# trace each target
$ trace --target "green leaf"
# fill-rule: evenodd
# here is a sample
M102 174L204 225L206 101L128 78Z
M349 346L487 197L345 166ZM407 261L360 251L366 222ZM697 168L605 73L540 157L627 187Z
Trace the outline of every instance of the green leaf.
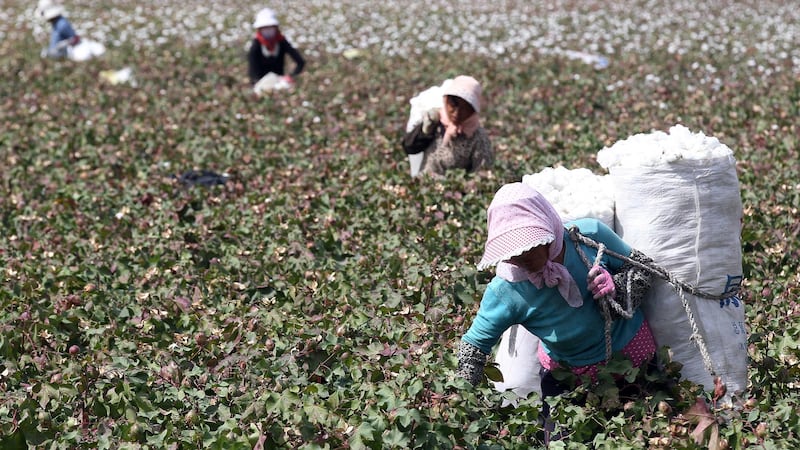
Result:
M484 373L489 380L495 382L503 382L503 376L497 365L487 364L484 368Z
M416 397L424 388L424 386L421 380L414 380L407 388L406 390L411 398Z
M409 437L400 431L396 429L390 430L382 436L383 444L384 446L388 446L392 448L407 448L410 441Z

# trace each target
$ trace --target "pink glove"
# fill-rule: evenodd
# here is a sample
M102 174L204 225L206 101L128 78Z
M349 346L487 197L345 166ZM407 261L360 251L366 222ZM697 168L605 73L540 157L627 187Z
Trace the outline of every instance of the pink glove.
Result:
M593 294L593 299L599 299L607 295L613 297L615 296L615 288L612 276L606 269L598 265L594 265L590 270L587 277L588 288Z

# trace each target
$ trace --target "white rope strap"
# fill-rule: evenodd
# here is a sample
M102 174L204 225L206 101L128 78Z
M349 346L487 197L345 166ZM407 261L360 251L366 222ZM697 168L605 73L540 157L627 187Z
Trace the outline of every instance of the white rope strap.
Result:
M690 285L679 280L671 273L655 264L643 264L628 257L607 249L604 244L595 241L581 234L576 226L569 227L569 233L584 263L590 268L588 259L578 244L582 243L598 250L594 264L599 264L603 254L607 254L645 270L669 283L679 295L687 317L692 333L690 338L698 348L703 360L705 368L712 376L716 375L710 355L699 328L690 304L685 294L685 290L695 296L711 300L720 300L731 297L739 292L729 292L719 295L705 293ZM606 362L611 358L611 327L610 306L624 317L628 318L632 317L632 303L630 295L630 276L628 282L626 297L626 304L624 310L614 301L608 301L606 295L601 303L601 309L605 320ZM630 313L630 317L626 317L623 313Z
M611 338L613 318L612 319L611 308L615 309L621 316L628 319L633 318L634 310L631 306L630 295L628 295L628 310L623 309L610 295L605 295L598 301L604 321L604 330L606 363L610 360L612 353L612 338ZM594 265L599 265L606 250L605 244L600 243L598 244L596 257L593 264L589 261L588 257L580 246L577 241L574 241L577 252L585 265L590 269Z
M601 311L604 318L604 330L606 362L607 364L610 359L612 354L612 325L613 321L611 317L611 312L608 306L613 303L609 295L604 295L600 300ZM604 244L600 243L598 247L594 265L599 265L606 248ZM581 249L578 251L588 268L590 268L588 259ZM577 249L580 246L576 246Z
M613 257L629 263L641 269L645 270L677 287L678 285L685 291L694 296L710 300L723 300L738 294L738 291L731 291L718 295L704 292L693 286L680 280L665 269L655 264L645 264L606 248L605 253ZM576 244L579 242L596 249L601 245L593 240L581 234L577 228L573 226L569 230L570 236Z
M682 287L677 285L673 285L680 298L687 316L692 332L690 338L696 345L702 357L705 368L712 376L716 376L716 371L714 370L713 363L697 324L690 304L683 291Z

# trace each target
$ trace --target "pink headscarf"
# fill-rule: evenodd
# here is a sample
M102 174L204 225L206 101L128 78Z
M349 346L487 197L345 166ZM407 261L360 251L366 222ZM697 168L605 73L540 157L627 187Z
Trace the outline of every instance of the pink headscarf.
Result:
M480 98L482 91L481 84L474 78L469 76L461 75L454 78L445 88L443 92L444 96L455 96L463 99L469 103L476 112L457 125L452 122L448 116L444 107L440 109L440 121L445 128L445 132L442 143L447 144L455 135L463 134L470 138L480 126L479 111L480 113Z
M550 203L536 190L520 182L505 185L498 190L488 209L488 236L483 257L478 265L478 270L497 265L496 275L510 282L529 280L538 288L557 286L560 294L571 307L579 307L584 303L576 282L565 267L553 260L561 253L564 243L563 235L564 227L560 217ZM549 244L548 262L539 272L532 272L508 262L510 258L517 256L534 247Z

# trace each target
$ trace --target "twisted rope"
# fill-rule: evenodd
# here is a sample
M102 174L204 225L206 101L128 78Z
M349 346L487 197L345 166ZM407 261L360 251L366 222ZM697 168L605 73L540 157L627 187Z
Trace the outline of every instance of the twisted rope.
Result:
M722 294L713 294L704 292L693 286L682 281L665 269L654 263L647 265L606 248L605 253L611 256L629 263L654 275L666 281L675 287L679 287L691 295L705 299L718 301L727 299L739 293L739 288L735 291L729 291ZM579 242L596 249L601 245L593 240L581 234L575 225L568 229L571 239L577 244Z
M601 308L601 313L604 319L604 331L605 345L606 363L610 360L612 353L612 324L614 319L612 315L612 310L616 312L620 317L627 319L631 319L635 312L636 307L631 297L631 281L632 277L626 277L627 283L625 295L625 305L620 305L612 295L604 295L598 302ZM577 241L573 239L577 252L585 265L590 269L594 265L600 265L603 256L606 252L613 253L608 250L604 244L600 243L596 243L597 253L593 263L590 262L588 257L580 246ZM572 229L570 231L572 236Z
M719 301L738 294L738 290L733 292L727 292L719 295L706 293L678 279L665 269L653 263L645 264L606 248L604 244L595 241L581 234L576 226L571 226L568 231L572 241L587 268L591 268L591 264L579 244L582 243L597 250L597 256L594 261L595 265L600 263L603 254L607 254L630 264L668 282L675 290L680 298L688 319L692 334L690 338L696 345L702 357L705 368L712 376L716 375L711 358L685 292L700 298ZM605 322L606 362L611 358L611 325L612 321L611 312L612 308L623 317L628 318L632 317L634 306L630 298L631 284L631 277L627 277L628 281L626 296L626 304L624 308L606 294L600 303L601 309Z

